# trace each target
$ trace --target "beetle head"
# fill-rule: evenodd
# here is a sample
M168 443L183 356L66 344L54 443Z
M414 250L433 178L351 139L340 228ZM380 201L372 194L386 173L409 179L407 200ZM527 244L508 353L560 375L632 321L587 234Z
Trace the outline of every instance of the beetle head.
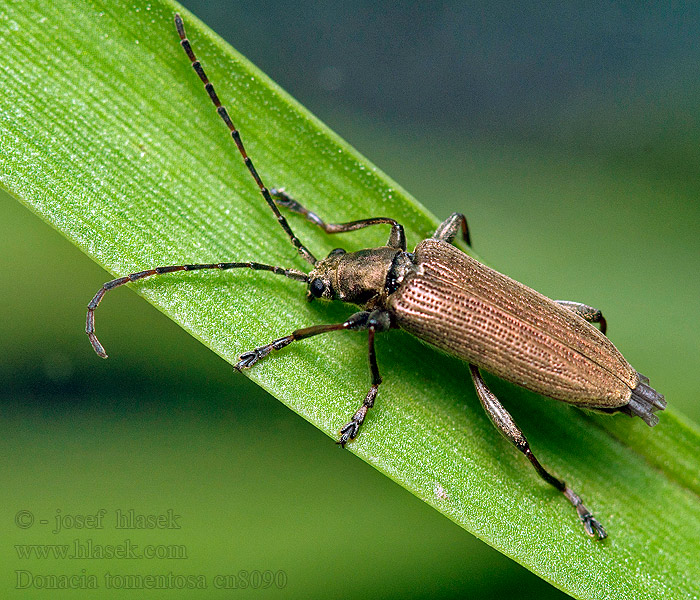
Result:
M401 251L391 247L379 247L381 248L366 249L355 252L347 252L341 249L335 249L324 259L317 262L309 275L308 299L319 298L329 300L335 299L363 306L374 299L386 294L386 286L397 254L406 254Z

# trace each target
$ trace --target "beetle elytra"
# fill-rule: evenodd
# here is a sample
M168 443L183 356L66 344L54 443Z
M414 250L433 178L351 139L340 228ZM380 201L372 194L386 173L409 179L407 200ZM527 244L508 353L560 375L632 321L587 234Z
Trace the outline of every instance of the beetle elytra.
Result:
M523 433L483 380L480 368L534 392L594 411L621 412L642 418L650 427L659 422L655 412L666 408L665 398L649 386L649 380L634 370L605 335L606 322L599 310L576 302L554 301L475 260L451 244L458 235L470 246L468 223L462 214L454 213L440 225L433 236L419 243L413 252L408 252L403 226L392 218L378 217L343 223L327 223L281 189L268 189L247 154L239 133L192 50L179 14L174 17L181 44L271 211L303 259L312 266L309 272L253 262L229 262L164 266L133 273L105 283L88 304L86 332L97 355L107 356L95 333L94 312L108 290L146 277L179 271L246 268L271 272L305 284L308 299L340 300L363 308L341 323L305 327L243 354L235 367L240 371L295 341L338 330L367 331L371 384L362 404L340 430L338 442L342 447L355 438L375 400L382 381L374 350L375 334L399 327L424 341L469 363L474 386L482 405L498 430L530 460L540 477L565 495L575 508L589 536L603 540L608 534L567 483L548 472L533 454ZM329 234L345 233L377 225L390 225L390 236L385 246L353 252L336 249L319 261L295 235L279 208L300 214Z

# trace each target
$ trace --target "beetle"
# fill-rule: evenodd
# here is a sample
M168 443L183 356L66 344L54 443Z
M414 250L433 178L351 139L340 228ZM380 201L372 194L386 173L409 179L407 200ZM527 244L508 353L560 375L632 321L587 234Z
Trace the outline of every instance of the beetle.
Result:
M649 380L634 369L605 335L607 324L600 310L577 302L553 301L524 285L476 261L452 244L458 235L471 247L469 230L465 216L455 212L439 226L433 236L420 242L412 252L408 252L404 229L396 220L382 216L343 223L327 223L280 188L267 189L246 151L241 137L194 53L186 35L182 18L176 13L174 22L183 48L238 149L263 198L301 257L312 266L309 272L254 262L228 262L164 266L137 272L104 283L87 306L86 331L95 353L104 358L108 357L95 332L94 313L106 292L129 282L173 272L211 269L228 270L242 268L271 272L307 285L307 299L337 300L362 307L343 322L302 328L241 355L236 370L248 369L274 351L281 350L293 342L337 330L367 331L371 385L360 407L340 430L337 442L342 447L356 438L382 382L375 354L375 334L399 327L420 339L469 363L470 373L481 404L497 429L530 461L541 478L561 492L574 507L589 537L605 539L607 532L568 485L545 469L534 455L523 432L484 381L480 369L539 394L583 408L608 413L620 412L641 418L649 427L658 424L656 412L665 408L666 399L649 385ZM319 261L293 232L279 207L301 215L329 234L346 233L377 225L391 226L387 245L348 253L339 247Z

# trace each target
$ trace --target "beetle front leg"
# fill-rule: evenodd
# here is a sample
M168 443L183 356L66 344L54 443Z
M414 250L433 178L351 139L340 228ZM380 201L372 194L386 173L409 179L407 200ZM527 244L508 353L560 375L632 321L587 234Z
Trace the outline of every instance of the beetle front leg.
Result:
M475 364L470 364L470 370L475 387L482 405L496 427L513 445L525 455L532 464L541 478L561 492L571 503L575 507L579 517L588 535L598 539L603 539L608 536L601 524L594 518L592 514L584 505L580 497L563 481L550 474L539 462L532 452L526 438L511 416L487 386Z
M317 215L305 207L291 196L282 188L272 188L270 193L275 203L295 213L303 215L308 221L320 227L328 234L343 233L359 230L373 225L390 224L391 228L387 246L405 251L407 250L405 234L403 226L393 219L382 217L378 217L343 223L326 223Z
M556 300L556 303L572 311L591 323L599 323L601 332L605 335L607 330L607 323L600 310L582 303L577 302Z
M451 244L461 228L462 238L470 249L471 247L470 235L466 218L463 214L455 212L443 222L440 225L432 237Z
M268 355L274 350L279 350L287 346L292 342L304 339L325 333L341 330L357 330L365 328L371 313L367 311L361 311L350 316L346 321L337 324L323 325L319 325L301 329L297 329L288 335L277 339L268 344L244 353L240 355L239 361L234 367L238 372L251 367L257 362Z

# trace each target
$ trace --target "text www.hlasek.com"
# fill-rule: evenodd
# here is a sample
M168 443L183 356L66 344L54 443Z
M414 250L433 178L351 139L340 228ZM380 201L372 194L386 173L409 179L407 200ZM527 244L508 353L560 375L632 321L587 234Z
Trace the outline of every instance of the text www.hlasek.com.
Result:
M122 544L96 544L90 538L82 542L76 539L72 544L15 544L15 550L18 558L25 558L91 559L128 558L137 559L143 558L178 559L187 559L187 547L181 544L148 544L144 546L132 543L130 539L126 539Z
M76 538L72 544L16 544L15 548L18 558L23 559L188 559L186 546L177 544L141 545L132 543L130 539L125 539L123 543L117 544L102 544L94 543L92 539L81 541Z

